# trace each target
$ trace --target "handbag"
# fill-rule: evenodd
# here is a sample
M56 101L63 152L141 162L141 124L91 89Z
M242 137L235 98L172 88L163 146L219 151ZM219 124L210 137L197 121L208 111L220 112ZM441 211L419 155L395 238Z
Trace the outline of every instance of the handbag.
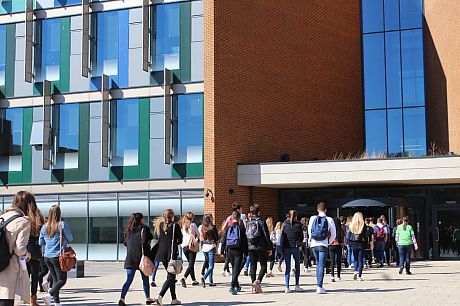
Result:
M171 255L170 259L168 263L167 272L173 274L177 275L181 273L183 268L183 260L179 258L175 260L173 258L175 229L176 226L174 222L173 224L173 230L171 246Z
M188 246L188 248L191 252L198 253L199 251L199 240L196 238L195 233L192 233Z
M139 270L146 276L152 276L153 274L154 268L154 264L151 259L147 257L144 253L143 243L143 239L144 227L141 231L141 239L142 247L141 245L142 253L141 259L139 265Z
M62 223L60 223L60 250L59 261L61 269L64 272L68 272L74 268L76 264L77 258L76 259L76 254L72 247L68 246L64 249L64 253L62 250L62 238L63 234Z

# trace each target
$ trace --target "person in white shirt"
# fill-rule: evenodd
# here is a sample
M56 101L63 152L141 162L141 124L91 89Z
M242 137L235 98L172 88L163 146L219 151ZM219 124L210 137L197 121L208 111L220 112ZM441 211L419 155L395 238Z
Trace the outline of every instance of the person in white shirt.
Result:
M195 286L199 285L199 283L196 279L194 267L197 253L199 249L199 234L198 229L196 225L193 221L196 216L191 212L187 212L183 217L181 221L181 229L183 238L182 243L183 252L187 259L188 263L188 267L183 276L181 283L184 288L186 288L186 280L188 276L191 276L193 282L192 285Z
M326 216L327 208L325 202L320 202L317 206L318 215L311 217L308 228L309 243L315 257L316 263L317 289L316 293L322 294L327 293L323 287L324 271L328 250L328 246L336 239L336 231L335 224L332 218Z

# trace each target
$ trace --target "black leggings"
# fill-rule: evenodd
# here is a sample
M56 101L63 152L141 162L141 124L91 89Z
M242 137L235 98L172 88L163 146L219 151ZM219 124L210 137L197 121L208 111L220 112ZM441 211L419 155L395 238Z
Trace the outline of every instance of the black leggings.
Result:
M61 269L59 261L59 257L56 257L52 258L45 258L45 262L47 265L50 271L50 273L53 279L53 285L49 291L50 295L53 296L54 302L56 303L60 303L59 290L65 285L67 281L67 272L63 272Z
M168 272L167 274L167 278L165 281L159 294L162 297L164 297L169 288L171 294L172 300L173 300L177 299L176 294L175 286L176 280L176 275ZM168 262L164 262L161 264L163 264L166 270L167 270L168 264Z
M342 253L342 247L340 246L329 246L330 266L331 273L331 277L334 277L334 272L335 266L337 263L337 276L340 277L341 273Z
M0 299L0 306L14 306L14 299Z
M36 297L37 293L39 279L40 265L40 260L32 259L27 263L28 274L31 279L31 295Z
M241 251L233 250L228 250L227 257L232 266L232 276L231 287L235 289L238 289L239 285L238 278L241 271L241 267L243 260L243 254Z
M257 279L258 281L262 282L263 278L265 275L267 271L267 252L265 251L249 251L250 261L251 266L250 269L250 274L252 283L254 283L256 279L257 266L257 262L260 262L261 269L260 270Z
M41 289L43 288L42 286L43 282L43 278L48 274L47 280L48 283L50 288L51 288L53 283L52 279L51 274L49 274L48 275L49 269L45 262L45 260L42 256L42 259L38 262L40 262L40 271L38 277L38 281Z
M184 255L185 255L188 261L188 267L183 276L186 279L190 274L192 281L196 281L195 273L195 269L194 269L196 257L197 253L190 251L188 247L184 247L186 248L183 248Z

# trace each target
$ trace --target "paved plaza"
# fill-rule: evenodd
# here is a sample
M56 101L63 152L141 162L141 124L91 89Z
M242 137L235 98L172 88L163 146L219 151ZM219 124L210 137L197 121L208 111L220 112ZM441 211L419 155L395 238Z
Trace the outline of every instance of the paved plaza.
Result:
M379 301L384 305L460 305L460 262L452 261L424 261L413 263L413 276L399 275L396 267L365 270L363 276L364 282L353 281L351 269L343 270L342 281L331 284L329 274L325 278L325 287L328 293L324 295L316 295L315 290L315 272L302 273L300 282L305 292L284 294L284 275L278 272L274 278L265 279L263 283L264 294L251 294L249 277L241 276L240 280L244 291L235 297L228 292L230 278L224 278L221 274L222 264L218 264L215 271L215 279L218 287L211 288L191 287L183 288L178 284L176 288L178 297L185 305L208 305L212 306L225 305L353 305L374 305ZM121 287L125 279L122 263L107 263L87 262L86 269L86 278L70 279L61 294L62 302L66 305L117 305ZM143 305L144 301L140 278L137 274L134 282L126 300L128 305ZM161 284L165 276L165 270L158 271L157 284ZM161 288L156 287L151 289L151 295L156 296ZM166 306L170 301L169 291L164 300ZM201 263L197 263L196 269L197 273L201 270Z

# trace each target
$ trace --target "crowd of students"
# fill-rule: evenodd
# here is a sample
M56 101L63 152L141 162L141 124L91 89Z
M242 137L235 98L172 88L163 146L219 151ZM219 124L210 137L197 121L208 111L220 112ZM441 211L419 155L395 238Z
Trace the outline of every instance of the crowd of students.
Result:
M122 287L118 305L126 305L125 300L137 271L141 276L146 304L163 305L163 298L169 290L172 306L181 304L176 295L176 279L182 269L182 262L179 256L181 248L188 262L187 267L180 279L180 285L186 288L190 277L192 286L216 287L213 276L217 256L222 256L225 261L222 276L231 276L229 293L237 295L242 289L239 279L241 273L250 276L252 293L263 293L263 278L274 276L273 269L276 264L279 272L284 271L285 293L303 290L300 283L301 266L303 262L303 271L308 273L315 263L316 269L316 293L322 294L326 293L323 283L325 271L330 270L331 282L341 281L342 265L354 268L353 280L363 281L363 269L375 263L380 267L390 263L390 253L393 248L398 248L399 273L411 274L410 267L411 250L418 248L413 229L408 223L407 217L397 221L397 227L391 229L382 215L374 225L372 218L364 218L361 212L357 212L351 217L332 218L326 215L328 209L323 201L317 205L317 214L299 221L297 210L289 211L284 221L274 224L272 216L263 220L260 205L251 205L248 215L243 213L241 204L235 203L232 212L218 230L211 214L204 215L200 225L196 226L194 213L188 212L177 222L173 209L166 209L161 217L154 220L152 229L147 225L141 213L132 213L124 233L127 253L124 265L126 279ZM47 220L43 218L32 194L23 191L16 194L12 206L0 216L0 306L13 306L15 295L20 295L23 302L38 306L37 297L38 288L45 293L43 300L45 305L61 305L59 291L67 282L67 272L63 271L59 258L73 238L69 226L62 220L60 207L56 204L50 208ZM155 280L160 264L165 268L166 278L156 298L151 298L150 289L157 286ZM199 282L195 273L196 257L200 249L205 254ZM150 270L140 266L147 258L150 263ZM292 274L295 287L290 287ZM153 280L149 284L150 274ZM47 281L43 280L48 273Z

